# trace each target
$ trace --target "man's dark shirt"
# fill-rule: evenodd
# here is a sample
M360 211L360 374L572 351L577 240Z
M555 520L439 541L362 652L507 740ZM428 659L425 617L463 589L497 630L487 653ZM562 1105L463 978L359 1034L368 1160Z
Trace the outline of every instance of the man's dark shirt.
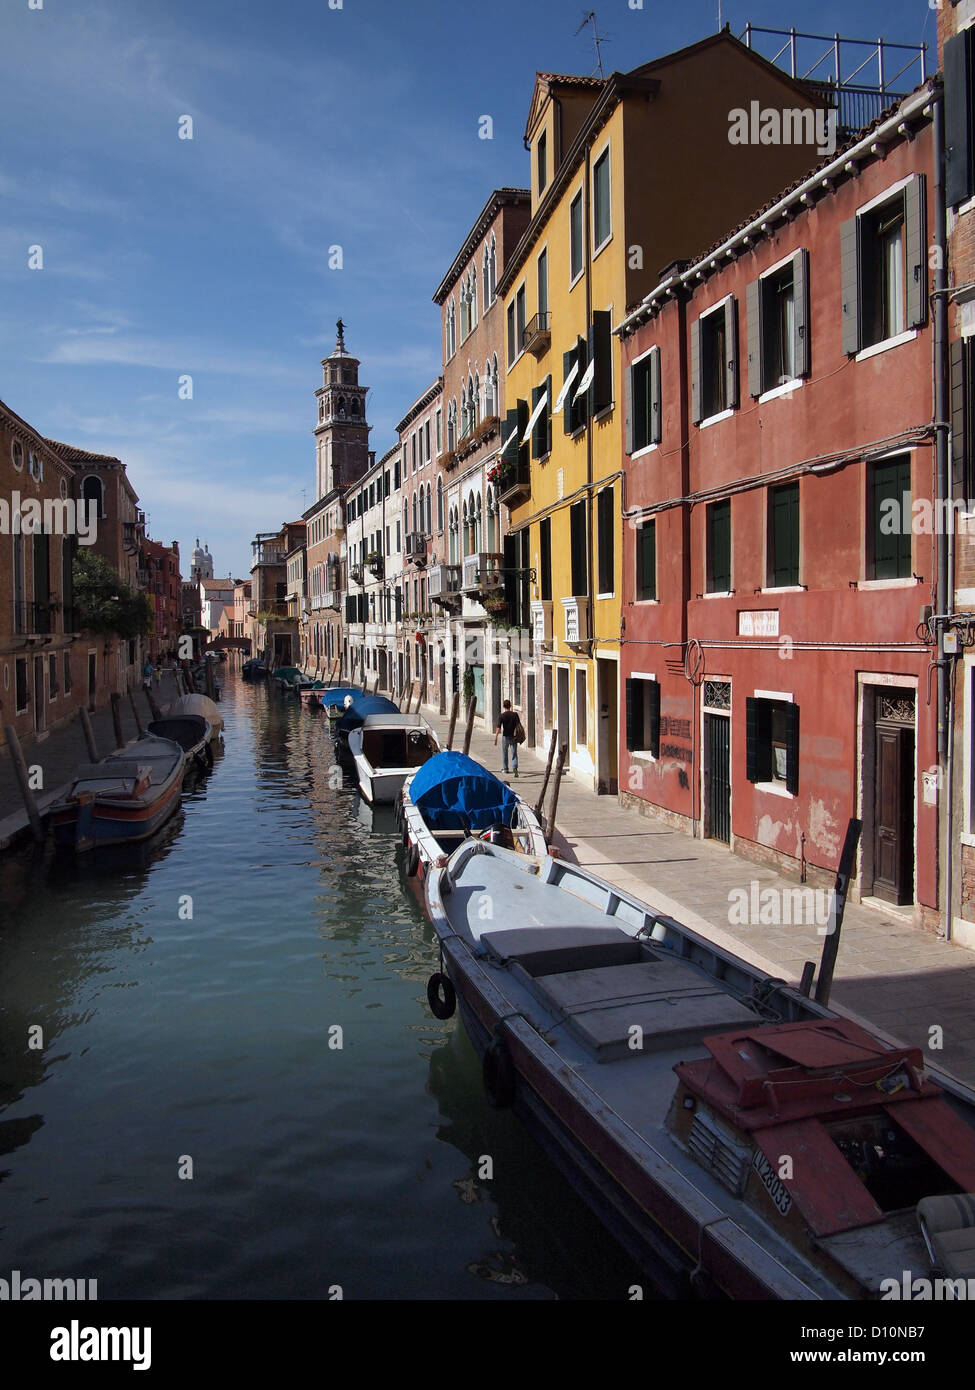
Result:
M505 711L500 715L499 722L499 727L503 737L510 739L514 738L516 728L519 722L519 716L517 712L513 711Z

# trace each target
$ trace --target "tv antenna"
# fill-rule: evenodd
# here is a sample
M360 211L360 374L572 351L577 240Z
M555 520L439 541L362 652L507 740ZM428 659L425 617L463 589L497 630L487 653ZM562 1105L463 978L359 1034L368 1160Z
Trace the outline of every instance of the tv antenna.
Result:
M608 35L598 35L596 11L590 10L584 16L574 35L577 36L587 24L591 23L593 30L593 40L596 52L597 66L600 78L604 78L604 73L601 55L600 44L608 39Z

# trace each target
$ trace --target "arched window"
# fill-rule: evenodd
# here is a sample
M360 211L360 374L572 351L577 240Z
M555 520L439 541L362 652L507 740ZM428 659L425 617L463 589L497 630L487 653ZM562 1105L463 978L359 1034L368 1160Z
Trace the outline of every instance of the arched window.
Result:
M442 476L438 476L437 493L437 526L438 532L442 533L444 529L444 500Z
M488 484L486 509L487 517L487 541L486 548L489 553L496 553L500 548L498 537L498 526L497 521L499 509L493 486Z
M470 536L470 529L468 506L468 502L464 501L463 505L462 520L462 551L465 556L471 553L469 544Z
M450 508L448 532L448 554L449 562L453 564L459 563L459 542L458 533L459 529L458 512L456 506Z
M359 404L358 400L353 398L351 402L351 413L354 417L359 415Z
M89 476L84 479L82 487L82 498L86 505L85 509L87 514L89 509L88 504L94 502L96 509L96 515L100 519L105 517L104 502L104 494L102 481L96 476Z
M425 531L427 535L432 534L432 494L431 485L428 481L426 485L426 520Z
M473 553L479 553L481 549L482 525L482 505L481 496L478 494L475 500L474 519L474 534Z
M448 451L453 451L457 446L457 403L455 397L449 403L447 415L447 445Z
M489 279L490 301L492 304L496 296L497 276L497 253L496 242L494 234L492 232L489 254Z
M491 367L489 362L485 362L484 371L484 418L488 418L496 414L494 388L491 373Z
M418 522L417 499L417 495L414 491L412 498L412 516L413 522L412 531L417 532L420 528Z
M485 310L491 302L490 287L490 275L488 246L486 242L483 249L482 268L482 297Z

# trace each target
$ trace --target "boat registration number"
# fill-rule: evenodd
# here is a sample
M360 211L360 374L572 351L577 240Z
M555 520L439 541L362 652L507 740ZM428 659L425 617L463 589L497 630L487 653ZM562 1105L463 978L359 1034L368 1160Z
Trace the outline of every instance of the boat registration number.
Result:
M792 1204L792 1199L787 1189L779 1177L773 1165L761 1151L756 1151L753 1158L753 1166L780 1214L784 1216L790 1211Z

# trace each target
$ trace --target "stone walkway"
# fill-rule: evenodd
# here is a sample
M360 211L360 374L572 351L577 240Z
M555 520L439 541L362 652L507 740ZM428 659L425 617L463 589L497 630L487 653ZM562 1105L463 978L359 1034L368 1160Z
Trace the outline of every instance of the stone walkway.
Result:
M798 984L805 960L819 963L825 939L816 925L764 926L733 910L739 899L771 889L788 895L800 885L767 868L749 863L714 841L693 839L658 819L624 809L611 797L599 796L565 774L560 788L554 844L565 858L584 866L774 976ZM847 903L829 1006L893 1041L922 1048L931 1063L975 1088L975 952L923 932L890 913L860 904ZM544 776L544 759L522 748L519 780L506 779L529 803L536 803ZM475 727L470 755L500 774L500 747L493 748L493 736ZM440 734L445 734L448 721L426 708L423 712ZM942 1029L940 1050L928 1046L932 1029ZM454 749L462 749L464 729L455 733ZM552 783L550 779L546 807L550 804Z

